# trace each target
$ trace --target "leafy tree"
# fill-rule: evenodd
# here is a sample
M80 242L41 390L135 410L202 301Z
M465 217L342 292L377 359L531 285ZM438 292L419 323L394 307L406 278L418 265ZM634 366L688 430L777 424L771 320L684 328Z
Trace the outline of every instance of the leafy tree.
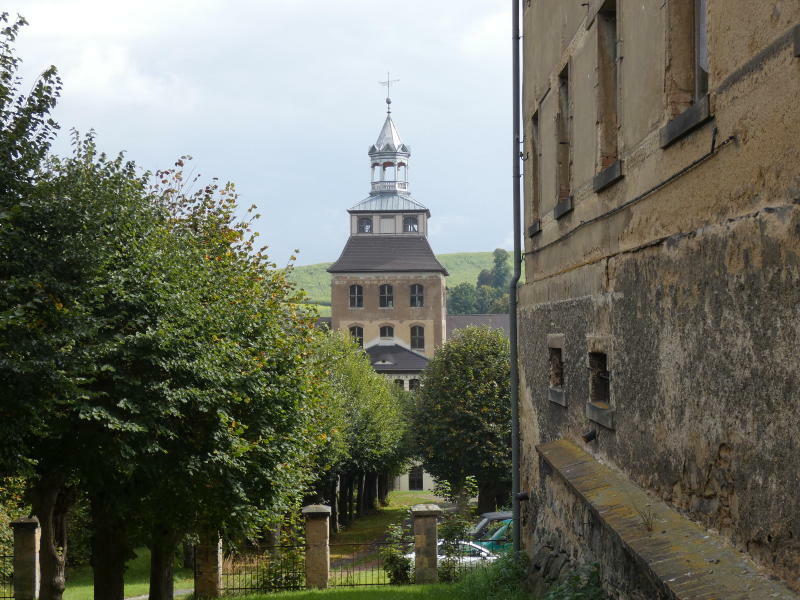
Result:
M493 286L495 279L493 271L488 269L482 269L477 276L476 287L485 286Z
M447 309L449 314L472 314L477 313L477 298L475 286L466 282L457 285L453 288L448 290L447 297Z
M509 405L509 343L502 332L482 327L469 327L462 330L439 349L423 374L420 392L416 398L412 424L418 451L426 470L438 479L447 480L456 487L463 486L467 476L475 476L479 486L479 512L494 510L498 498L503 498L509 490L511 475L511 427Z
M493 267L491 271L491 281L490 285L496 289L501 290L507 290L511 280L511 276L510 253L504 249L498 248L493 251Z

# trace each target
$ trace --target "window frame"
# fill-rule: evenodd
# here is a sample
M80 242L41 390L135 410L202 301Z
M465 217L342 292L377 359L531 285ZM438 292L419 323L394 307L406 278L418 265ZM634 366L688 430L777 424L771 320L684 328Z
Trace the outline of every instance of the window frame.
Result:
M419 218L415 215L408 215L403 217L403 233L419 233ZM408 223L413 221L413 226L412 224L410 229Z
M410 343L411 349L416 350L425 350L425 330L424 326L420 325L415 325L410 327Z
M424 307L424 285L416 283L410 285L410 294L409 299L410 303L410 307L415 308L420 308Z
M359 284L351 284L349 288L349 308L364 308L364 299L363 286Z
M358 325L353 325L348 328L351 338L354 339L360 348L364 348L364 336L363 327Z
M382 325L379 329L379 336L381 340L394 339L394 327L391 325ZM385 331L387 331L389 335L385 335Z
M394 308L394 300L393 285L391 284L385 283L380 285L379 290L379 308Z
M374 233L374 222L372 216L368 217L359 217L357 221L357 232L369 234ZM364 231L363 226L364 224L368 224L369 229Z

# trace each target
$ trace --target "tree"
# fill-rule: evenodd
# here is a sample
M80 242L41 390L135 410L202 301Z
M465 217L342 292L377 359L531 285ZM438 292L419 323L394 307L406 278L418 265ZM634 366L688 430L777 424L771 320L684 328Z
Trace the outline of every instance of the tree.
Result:
M449 314L472 314L477 313L477 299L475 286L466 282L457 285L453 288L448 290L447 297L447 309Z
M510 253L504 249L498 248L493 251L493 259L494 263L491 272L491 281L490 285L496 289L501 290L507 290L511 280L511 276Z
M475 476L479 485L479 512L495 510L498 498L504 498L510 489L511 473L511 424L509 402L510 351L508 341L502 332L482 327L466 327L440 348L423 373L420 391L416 398L412 421L416 445L425 469L438 479L446 480L458 488L462 486L467 476Z

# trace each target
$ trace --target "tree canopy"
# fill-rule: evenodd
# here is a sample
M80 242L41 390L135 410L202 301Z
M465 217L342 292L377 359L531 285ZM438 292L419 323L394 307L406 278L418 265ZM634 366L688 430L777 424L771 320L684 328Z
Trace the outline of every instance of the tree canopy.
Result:
M508 290L511 279L511 272L510 253L504 249L498 248L493 253L493 269L484 269L479 273L475 284L464 282L448 290L447 304L448 314L488 314L507 313L509 309L509 301Z
M421 387L415 401L412 423L416 446L426 470L438 479L445 479L460 488L467 476L475 476L479 485L479 508L481 512L494 509L498 497L502 498L509 489L511 477L511 423L509 403L510 352L508 340L501 331L480 327L466 327L440 348L423 374Z

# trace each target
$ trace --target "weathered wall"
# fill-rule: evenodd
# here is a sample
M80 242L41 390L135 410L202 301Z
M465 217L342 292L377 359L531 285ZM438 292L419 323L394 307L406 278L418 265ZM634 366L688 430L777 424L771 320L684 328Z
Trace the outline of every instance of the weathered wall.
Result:
M600 3L594 0L583 8L584 20L565 44L554 42L573 12L560 15L557 3L533 0L525 11L524 113L527 139L531 139L531 116L538 111L541 137L540 182L527 169L525 191L529 199L535 184L543 186L539 207L526 202L526 224L540 219L541 232L526 240L526 282L520 293L520 339L522 394L523 487L536 493L522 517L529 550L537 542L533 533L547 531L547 488L540 477L535 445L563 437L572 440L703 525L716 529L796 589L800 590L800 422L797 412L800 360L800 165L798 161L800 70L794 39L800 35L800 3L792 1L709 0L710 103L713 119L662 150L659 131L673 115L667 101L665 78L675 47L670 48L668 10L677 2L617 2L620 35L619 144L624 177L602 192L593 192L592 178L597 172L595 68L596 26L590 22ZM572 76L574 210L557 220L553 214L555 199L554 119L557 109L555 80L567 62ZM587 354L598 338L607 349L614 430L586 418L589 389ZM548 400L548 334L564 334L564 407ZM594 428L599 439L586 445L579 436Z

